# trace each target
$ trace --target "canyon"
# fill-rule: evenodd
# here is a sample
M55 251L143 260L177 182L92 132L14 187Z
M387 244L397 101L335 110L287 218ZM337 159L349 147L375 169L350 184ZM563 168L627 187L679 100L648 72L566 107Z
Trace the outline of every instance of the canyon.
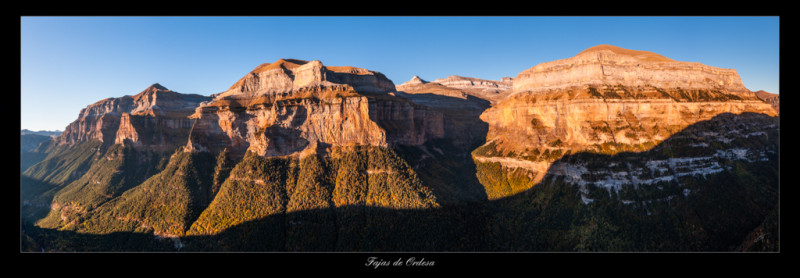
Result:
M458 76L427 81L417 76L399 86L379 72L350 66L328 66L317 60L282 59L257 66L223 92L207 96L177 93L155 83L136 95L102 100L85 107L60 136L39 144L21 170L22 216L36 247L45 246L53 250L107 250L284 251L442 250L463 251L645 251L731 251L732 245L775 250L778 238L769 234L772 244L742 243L754 231L774 230L779 176L779 114L777 97L745 88L736 70L678 61L650 52L599 44L570 58L542 63L500 81ZM88 233L110 238L80 249L68 240ZM132 246L108 242L115 236L127 237ZM41 238L61 238L65 240L46 241ZM725 213L711 207L726 207Z

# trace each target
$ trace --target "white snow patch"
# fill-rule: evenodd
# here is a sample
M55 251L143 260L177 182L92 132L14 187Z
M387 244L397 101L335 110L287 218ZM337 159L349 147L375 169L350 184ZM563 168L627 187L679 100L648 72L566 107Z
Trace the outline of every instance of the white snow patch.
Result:
M746 159L746 155L748 150L746 149L731 149L730 151L734 154L735 154L738 159Z
M718 150L715 154L714 156L719 157L730 159L746 160L750 161L747 157L747 152L750 150L746 149L730 149L726 150Z
M575 164L562 162L553 164L550 170L550 174L563 177L565 182L577 185L581 193L581 199L585 205L595 200L586 197L589 192L589 185L605 189L611 194L611 189L618 193L625 185L631 185L637 188L643 186L676 181L678 177L689 176L704 176L722 172L727 168L719 164L719 158L753 161L748 158L748 152L753 157L750 149L739 148L735 149L719 150L711 156L695 157L680 157L646 161L643 167L632 167L629 163L626 171L613 171L606 169L590 170L584 165L579 163ZM582 177L590 173L598 178L594 182L586 180ZM768 161L765 152L758 152L758 161ZM684 189L681 194L686 197L693 192L689 189ZM674 196L658 199L664 201L670 201ZM625 204L630 204L634 201L624 200L619 200ZM649 171L651 178L641 178ZM617 164L609 163L609 166ZM663 189L660 185L657 189Z
M755 136L766 135L766 133L762 131L757 131L759 132L752 132L745 135L745 137Z

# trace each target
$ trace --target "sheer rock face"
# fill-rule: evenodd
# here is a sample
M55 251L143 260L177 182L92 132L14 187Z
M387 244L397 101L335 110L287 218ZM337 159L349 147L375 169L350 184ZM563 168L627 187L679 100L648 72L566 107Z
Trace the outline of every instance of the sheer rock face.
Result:
M543 63L520 73L514 81L513 88L514 92L524 92L528 91L542 93L549 90L566 89L590 85L597 86L601 85L650 86L666 89L680 88L686 90L693 90L700 89L725 91L731 93L743 94L750 92L744 86L735 69L723 69L692 62L679 62L651 52L630 50L608 45L600 45L588 49L571 58Z
M709 119L721 113L734 113L753 112L776 116L775 111L767 104L757 100L705 101L697 102L676 102L671 99L612 99L570 98L566 93L558 96L545 96L529 99L515 99L488 110L481 115L481 119L488 122L490 127L488 138L504 140L508 146L519 145L511 149L527 146L543 146L549 148L551 143L558 139L563 145L578 149L606 143L633 145L660 142L681 129L696 122Z
M654 53L628 50L607 46L602 46L589 49L572 58L542 64L520 73L514 81L514 93L488 109L481 115L481 119L489 124L485 147L491 145L497 155L503 156L506 167L519 167L510 160L525 162L532 161L542 167L528 167L534 171L543 173L551 163L567 152L593 151L611 154L626 151L644 151L686 127L699 121L708 120L722 113L740 114L746 112L762 113L771 116L778 115L774 109L745 88L734 70L725 70L694 63L676 62ZM476 157L478 161L487 157ZM539 155L547 151L548 155Z
M384 93L394 91L394 84L381 73L353 67L327 67L317 60L308 62L294 59L281 59L273 63L266 63L259 66L235 83L226 91L217 96L216 100L227 99L244 99L260 97L272 100L280 97L299 96L302 92L314 89L354 90L363 93Z
M774 94L761 90L754 92L755 94L758 98L763 100L768 103L779 113L779 96L778 94Z
M360 145L389 146L393 144L419 145L431 138L443 137L443 118L441 113L395 96L395 85L381 73L353 67L327 67L317 60L309 62L291 59L282 59L272 64L262 64L237 82L228 90L215 96L213 100L198 107L192 118L197 119L186 150L218 152L226 148L239 155L252 151L263 156L277 156L297 154L307 149L331 146Z
M445 118L444 133L446 138L456 146L471 150L476 144L480 145L485 138L487 128L486 123L479 119L479 115L490 106L495 99L503 93L510 91L510 80L503 81L509 86L497 85L502 82L455 76L444 79L438 79L432 82L428 82L415 75L411 80L397 87L397 94L418 104L427 106L442 112Z
M193 121L188 117L201 102L210 99L205 96L182 94L169 90L158 84L154 84L137 95L101 100L81 110L78 119L69 125L57 140L61 144L72 144L92 140L98 140L105 143L133 144L135 146L162 149L184 144Z

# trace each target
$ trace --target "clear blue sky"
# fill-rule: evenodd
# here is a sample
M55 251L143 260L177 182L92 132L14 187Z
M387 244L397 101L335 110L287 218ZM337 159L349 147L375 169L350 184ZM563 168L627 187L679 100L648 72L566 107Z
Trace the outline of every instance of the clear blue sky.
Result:
M455 75L497 80L515 75L540 63L572 57L584 49L600 44L610 44L629 49L651 51L679 61L698 62L716 67L736 69L748 89L779 93L779 17L410 17L357 17L21 17L21 127L33 130L62 130L75 119L82 108L101 99L136 94L155 82L177 92L207 95L223 91L259 64L273 62L281 58L319 60L326 65L359 67L381 72L398 85L415 75L428 80Z

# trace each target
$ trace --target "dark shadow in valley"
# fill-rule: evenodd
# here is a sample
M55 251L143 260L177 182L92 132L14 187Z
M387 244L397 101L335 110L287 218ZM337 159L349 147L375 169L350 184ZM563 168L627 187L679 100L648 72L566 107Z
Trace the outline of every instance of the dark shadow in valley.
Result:
M641 152L624 152L608 155L591 152L580 152L562 157L553 163L542 181L527 192L499 200L501 207L518 207L529 201L537 200L530 208L538 207L543 199L551 204L560 203L565 206L551 206L533 209L539 219L548 219L543 222L530 218L517 224L539 234L553 226L550 219L571 219L567 222L560 222L573 236L564 238L563 242L571 242L578 250L597 251L738 251L749 232L777 229L777 221L768 219L779 210L779 119L762 114L746 112L741 114L723 113L708 120L697 122L674 134L651 149ZM500 221L517 219L520 213L530 213L528 209L512 209L512 213L495 217ZM577 185L569 186L567 176L579 174L585 190L580 192ZM517 245L536 250L537 241L515 238ZM763 242L778 241L778 234L770 234ZM559 192L568 193L564 198L548 199ZM620 174L628 181L617 187ZM573 169L571 173L562 172L568 168ZM558 207L560 211L546 212ZM536 197L526 200L525 195Z
M40 219L45 217L50 210L50 206L53 196L52 194L44 194L48 191L57 187L57 185L25 176L26 175L20 175L20 209L21 219Z
M471 151L484 144L489 129L488 124L480 119L480 115L490 107L490 102L470 95L463 97L454 97L429 93L409 94L399 90L400 99L408 99L413 103L398 102L404 105L408 105L414 109L414 123L397 123L396 119L391 118L393 111L377 110L380 114L373 116L373 120L383 127L404 126L408 128L427 128L428 124L443 130L442 136L430 138L423 144L414 146L403 144L395 145L399 155L405 159L416 171L425 184L429 186L437 197L439 202L447 205L464 202L487 201L487 196L485 191L474 174L477 170L471 155ZM393 142L392 133L387 132L388 141ZM433 116L427 113L441 114L441 118ZM419 116L419 110L426 112L423 116Z
M489 129L488 124L480 119L480 115L491 106L489 101L468 94L464 98L447 96L429 93L409 94L401 91L397 93L402 97L410 100L417 104L433 108L444 115L444 137L463 150L468 152L485 143L485 139Z
M723 114L688 127L647 152L610 155L583 153L564 156L554 163L582 163L595 165L599 169L614 164L645 160L703 156L727 149L776 150L763 161L749 162L739 159L718 159L722 171L700 176L686 176L674 181L643 188L626 197L644 204L640 206L623 203L618 193L600 188L589 189L588 195L594 200L588 204L583 202L578 187L567 183L563 176L549 171L542 182L522 193L492 201L483 201L451 202L434 209L396 209L362 206L352 206L274 214L264 218L242 223L211 236L188 236L180 238L181 251L199 252L220 251L224 252L347 251L369 252L376 251L400 252L451 251L465 252L488 251L516 252L637 251L732 251L755 228L777 209L779 169L777 153L779 130L777 118L753 113L739 115ZM70 251L175 251L175 240L155 239L152 234L118 233L107 235L90 235L35 228L29 229L23 235L36 239L23 244L23 251L37 251L37 247ZM672 185L693 192L658 201L656 189L659 185L666 189ZM443 179L462 175L465 180L474 179L475 173L473 164L439 177ZM435 157L428 159L444 169L449 168L448 163L462 163L462 160L442 161ZM716 131L728 137L728 143L720 143L706 133ZM447 182L425 174L420 173L424 182ZM445 146L445 142L429 142L425 147L429 153L434 147ZM417 159L426 153L420 149L406 158ZM426 159L416 165L418 171L424 172ZM753 137L740 133L748 130L760 135ZM705 150L688 144L707 146L714 149ZM453 150L441 150L444 156L458 148L452 146ZM472 190L462 186L451 190ZM335 217L328 217L333 209ZM736 136L731 130L739 130Z

